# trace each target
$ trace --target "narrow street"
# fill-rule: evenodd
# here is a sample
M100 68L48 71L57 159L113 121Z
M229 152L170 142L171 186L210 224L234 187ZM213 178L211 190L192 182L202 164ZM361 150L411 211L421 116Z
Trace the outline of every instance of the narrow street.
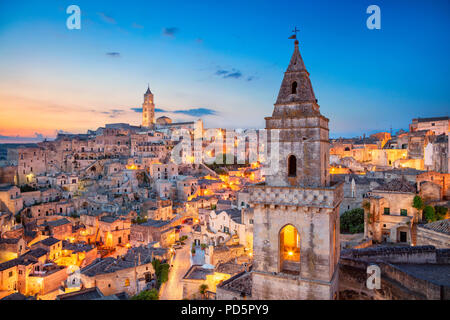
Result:
M187 225L183 225L184 229L180 236L187 235L188 237L183 248L176 250L176 253L172 262L173 267L170 269L169 274L168 281L161 286L160 291L160 300L181 300L183 287L182 288L181 280L188 270L190 266L190 252L192 244L192 238L190 233L191 227Z

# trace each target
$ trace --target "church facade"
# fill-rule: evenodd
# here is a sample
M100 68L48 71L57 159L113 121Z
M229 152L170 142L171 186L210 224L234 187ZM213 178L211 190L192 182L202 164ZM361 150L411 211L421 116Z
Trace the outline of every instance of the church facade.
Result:
M296 39L294 52L284 76L272 116L265 119L269 137L272 130L277 130L279 137L277 152L278 169L266 175L265 183L251 187L249 204L254 208L254 219L253 270L251 274L252 290L252 299L299 299L338 299L339 270L338 265L340 250L339 207L343 197L343 184L330 184L329 169L329 138L328 119L321 114L309 77L299 50L299 44Z

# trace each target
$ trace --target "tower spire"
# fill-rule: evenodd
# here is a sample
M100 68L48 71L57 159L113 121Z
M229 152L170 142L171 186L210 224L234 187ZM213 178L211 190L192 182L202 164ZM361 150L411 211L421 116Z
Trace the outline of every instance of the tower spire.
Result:
M315 95L309 77L309 73L306 68L300 53L298 39L294 43L295 47L290 62L284 76L277 100L275 105L297 103L306 103L304 102L316 103Z
M149 94L153 94L152 93L150 89L149 85L148 83L148 88L145 94L145 95Z

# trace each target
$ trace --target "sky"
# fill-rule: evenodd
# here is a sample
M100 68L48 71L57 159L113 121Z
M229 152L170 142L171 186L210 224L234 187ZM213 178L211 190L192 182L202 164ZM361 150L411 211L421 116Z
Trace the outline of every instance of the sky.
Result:
M330 119L330 137L357 136L380 131L407 129L413 117L449 116L450 96L450 49L450 0L423 0L265 1L235 0L219 1L138 1L75 0L27 1L1 0L0 5L0 143L53 138L59 132L83 133L109 123L141 124L143 95L149 84L154 96L158 116L166 115L177 121L203 119L206 127L245 128L265 128L264 117L271 115L281 82L294 48L293 40L288 39L295 26L299 29L300 49L323 115ZM81 10L81 30L69 30L66 25L68 5L77 4ZM369 30L366 25L368 5L377 4L381 11L381 30Z

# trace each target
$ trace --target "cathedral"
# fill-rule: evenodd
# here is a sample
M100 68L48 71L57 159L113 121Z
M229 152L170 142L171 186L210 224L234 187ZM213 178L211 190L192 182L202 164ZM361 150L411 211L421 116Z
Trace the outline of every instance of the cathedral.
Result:
M142 124L143 127L151 128L153 127L155 122L154 119L155 110L154 97L148 85L148 89L144 95L144 102L142 107L143 111L143 115Z
M272 116L265 118L268 137L274 131L278 132L279 140L271 143L278 143L277 157L270 156L271 161L277 161L278 169L268 173L264 183L251 186L249 202L254 211L253 270L246 276L251 287L251 299L266 299L297 300L318 299L325 300L338 298L339 271L338 265L340 250L339 206L343 198L343 184L330 184L329 167L329 138L328 119L322 115L313 90L310 79L299 50L299 43L296 39L293 55L284 76ZM218 297L233 287L233 283L236 279L225 284L218 292ZM270 151L270 140L268 146Z

